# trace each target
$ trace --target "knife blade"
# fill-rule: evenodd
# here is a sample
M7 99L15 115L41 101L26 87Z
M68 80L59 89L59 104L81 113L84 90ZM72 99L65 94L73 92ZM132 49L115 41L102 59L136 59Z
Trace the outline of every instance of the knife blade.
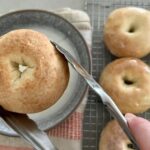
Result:
M1 107L0 108L0 115L5 122L11 127L23 138L28 142L37 150L57 150L57 149L50 140L45 132L39 129L35 122L29 118L26 114L20 114L12 112L5 110Z
M59 45L53 41L50 41L56 49L57 50L62 54L63 54L66 59L72 66L75 70L75 71L81 75L92 89L100 96L103 103L112 116L117 120L121 127L124 131L130 140L133 144L136 149L139 150L139 146L138 145L129 128L127 121L123 115L120 111L119 109L112 99L103 89L94 79L79 63L77 61L69 52Z

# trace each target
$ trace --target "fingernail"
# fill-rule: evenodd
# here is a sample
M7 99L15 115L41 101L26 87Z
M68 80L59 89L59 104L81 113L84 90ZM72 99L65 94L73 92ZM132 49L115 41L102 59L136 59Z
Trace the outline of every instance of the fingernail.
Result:
M125 115L125 117L129 123L130 122L136 117L134 114L128 113Z

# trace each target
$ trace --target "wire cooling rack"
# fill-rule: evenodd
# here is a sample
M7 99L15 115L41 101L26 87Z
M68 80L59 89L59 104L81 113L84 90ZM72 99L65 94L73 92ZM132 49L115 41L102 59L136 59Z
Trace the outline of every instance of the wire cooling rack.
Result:
M114 58L106 49L103 42L103 30L104 24L110 12L117 8L129 6L133 6L145 8L149 10L150 8L150 0L86 0L85 5L85 10L89 15L90 16L93 29L93 36L92 40L93 44L92 49L92 65L93 69L92 73L94 78L98 81L100 76L101 72L105 66L107 64L113 60ZM100 99L94 92L90 90L87 104L84 115L83 134L83 138L82 149L85 150L98 150L98 147L100 134L102 130L106 124L111 118L110 114L106 111L102 104ZM146 112L146 113L140 115L148 119L150 119L150 112ZM145 60L149 65L150 63L150 56L144 58L144 62Z

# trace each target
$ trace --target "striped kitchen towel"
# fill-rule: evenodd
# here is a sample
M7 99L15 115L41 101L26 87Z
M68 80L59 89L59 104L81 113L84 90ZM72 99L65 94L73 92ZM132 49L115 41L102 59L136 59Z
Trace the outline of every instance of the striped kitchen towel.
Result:
M81 147L82 141L82 130L83 118L83 114L87 99L87 96L85 96L81 103L72 115L66 119L63 123L61 123L54 128L48 131L47 134L48 134L50 138L59 150L80 150L83 148ZM88 16L85 12L77 10L73 10L69 8L65 8L55 11L55 13L65 18L77 28L83 36L89 48L90 51L91 49L91 43L92 31L90 23L90 20ZM24 140L19 137L11 137L5 136L0 134L0 150L32 150L33 148Z

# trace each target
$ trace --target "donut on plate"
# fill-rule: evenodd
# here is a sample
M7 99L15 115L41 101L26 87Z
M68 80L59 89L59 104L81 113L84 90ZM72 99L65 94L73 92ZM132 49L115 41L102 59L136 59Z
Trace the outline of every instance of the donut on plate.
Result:
M106 45L112 54L118 57L135 57L140 58L146 56L150 51L150 12L147 10L141 8L131 7L128 7L124 8L120 8L113 11L109 16L105 24L104 29L104 41Z
M8 33L4 35L0 38L0 104L4 109L15 112L22 113L33 113L41 111L51 106L56 103L59 98L61 97L67 86L69 78L69 71L68 64L64 57L57 51L49 41L47 37L41 33L28 29L21 29L19 30L15 30ZM22 65L22 70L19 69Z
M110 121L103 130L101 134L99 145L99 150L130 150L134 149L133 145L132 144L122 129L119 125L117 121L115 120L111 121Z
M140 60L136 58L119 58L121 59L117 59L106 66L103 71L100 77L99 83L103 88L112 98L117 105L123 113L131 112L132 113L141 113L149 109L150 107L150 67Z

